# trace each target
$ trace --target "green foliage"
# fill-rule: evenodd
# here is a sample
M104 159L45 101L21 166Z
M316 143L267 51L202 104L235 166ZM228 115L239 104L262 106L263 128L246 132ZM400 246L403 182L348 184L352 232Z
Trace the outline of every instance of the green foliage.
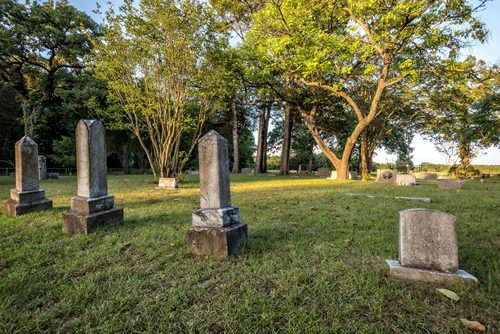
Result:
M78 10L66 1L28 2L21 4L13 0L1 0L0 5L0 74L3 80L8 83L17 91L17 95L23 109L23 120L26 133L32 136L36 124L46 107L54 104L58 97L60 88L66 86L69 78L78 73L84 68L83 59L90 51L91 45L89 38L98 35L98 26L88 15Z
M52 145L53 153L48 156L52 163L58 166L65 167L76 167L76 144L74 136L64 136L60 138L62 139L55 140Z
M206 5L195 0L167 1L142 0L137 7L132 1L125 1L117 14L112 8L107 12L104 39L94 39L95 49L93 62L96 72L101 79L107 82L112 103L117 104L121 108L113 108L106 116L114 120L114 127L130 129L139 141L156 175L160 177L171 177L181 171L195 145L211 107L211 98L215 95L212 88L217 86L215 82L217 63L212 61L224 47L225 35L220 33L218 24L211 14ZM188 143L181 151L181 142Z

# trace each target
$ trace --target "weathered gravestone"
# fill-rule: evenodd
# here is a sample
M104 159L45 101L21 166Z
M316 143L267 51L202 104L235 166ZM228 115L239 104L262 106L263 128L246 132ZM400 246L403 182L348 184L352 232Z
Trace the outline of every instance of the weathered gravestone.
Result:
M318 168L317 172L317 176L322 177L329 177L330 173L330 172L329 168Z
M215 131L212 130L198 141L199 163L201 208L192 213L192 225L187 234L188 245L194 254L201 255L211 255L219 257L226 257L235 251L247 237L247 225L240 221L239 208L231 206L230 191L230 181L227 140Z
M178 189L179 185L179 183L178 179L174 178L159 178L159 183L157 189Z
M357 171L349 171L348 174L348 179L351 180L356 180L358 179L358 175ZM326 179L337 179L337 171L331 171L330 175L331 176Z
M241 173L242 174L252 174L253 176L253 169L251 168L242 168Z
M456 217L448 213L427 209L410 209L399 212L399 261L387 260L390 270L390 275L395 278L413 281L421 281L436 284L450 284L458 282L464 282L470 284L477 284L477 279L463 270L459 270L457 241L456 234Z
M415 175L418 180L429 181L433 181L437 180L437 175L436 173L422 172L417 172L419 173L415 173Z
M451 189L453 190L458 189L462 189L463 185L463 181L448 179L441 179L439 180L438 181L438 188L441 189Z
M35 211L40 211L52 208L52 201L45 197L45 191L39 188L38 150L37 144L28 136L23 136L15 145L16 188L11 190L11 198L5 202L5 208L7 215L13 217Z
M394 183L396 179L397 171L392 169L377 169L377 175L376 182L393 183Z
M39 180L44 180L48 178L47 176L46 157L42 155L38 156L38 162L39 176Z
M80 233L87 234L97 227L102 226L123 223L123 209L118 207L114 207L114 197L108 195L107 186L107 171L105 135L105 130L103 126L99 121L91 120L80 120L77 126L76 135L77 179L77 196L71 199L71 210L63 213L63 221L62 232L71 235Z
M404 174L397 174L396 177L396 185L401 186L411 186L416 185L416 178L414 175Z

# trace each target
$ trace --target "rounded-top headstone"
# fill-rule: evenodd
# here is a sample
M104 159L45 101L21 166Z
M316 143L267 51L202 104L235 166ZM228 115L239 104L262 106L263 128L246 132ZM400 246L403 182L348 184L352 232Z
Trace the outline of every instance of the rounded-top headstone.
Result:
M23 136L15 145L15 155L16 177L16 189L23 191L33 191L39 189L38 150L38 146L29 136Z
M200 205L202 209L213 209L231 207L230 192L230 181L229 168L227 140L214 130L212 130L204 136L198 141L199 161L200 193Z
M419 268L454 273L458 270L458 250L455 225L456 217L450 214L436 210L424 209L410 209L399 212L399 255L401 265L408 267Z
M77 126L76 133L77 178L78 192L78 196L92 198L107 196L107 162L105 136L105 129L101 122L94 120L80 120Z

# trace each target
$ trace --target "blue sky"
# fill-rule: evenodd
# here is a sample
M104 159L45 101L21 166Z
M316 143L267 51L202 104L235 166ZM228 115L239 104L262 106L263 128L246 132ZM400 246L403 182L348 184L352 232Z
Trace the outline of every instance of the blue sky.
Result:
M485 60L490 63L494 63L500 60L500 0L495 0L487 3L486 9L480 12L479 16L486 25L489 31L488 39L486 43L481 45L477 45L465 51ZM422 162L445 163L445 158L437 152L432 143L417 135L413 141L412 146L414 147L413 158L413 162L418 165ZM474 161L475 164L493 164L500 165L500 149L491 148L481 153ZM90 12L96 8L96 2L85 0L70 0L70 2L78 8L91 14L96 20L100 21L100 18ZM376 154L374 160L378 162L394 161L395 157L387 154L381 149ZM110 0L114 4L120 4L122 0ZM100 4L104 4L108 1L101 1Z

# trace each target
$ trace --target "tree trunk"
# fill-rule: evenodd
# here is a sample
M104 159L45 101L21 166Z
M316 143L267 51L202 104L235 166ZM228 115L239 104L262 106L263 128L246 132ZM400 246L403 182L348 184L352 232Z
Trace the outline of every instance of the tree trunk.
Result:
M285 107L284 133L283 140L281 156L280 167L280 175L289 175L289 163L291 144L292 130L293 122L291 108L288 102Z
M122 147L122 151L121 158L123 170L124 174L130 174L130 170L129 166L130 166L129 162L130 158L130 146L128 145L123 145Z
M259 124L258 135L257 152L255 168L255 174L259 174L264 173L263 167L264 165L264 158L267 138L266 119L267 109L263 104L259 106Z
M238 119L238 111L236 102L236 98L233 98L231 105L233 118L232 123L232 129L233 151L233 164L232 173L236 174L240 174L239 153L239 142Z
M366 130L361 133L360 138L361 145L360 146L360 156L361 172L362 180L369 180L370 178L370 172L368 160L368 154L367 135Z
M267 139L268 132L270 120L271 107L269 106L267 107L266 116L265 130L264 135L265 135L263 143L264 143L263 157L262 162L262 168L261 166L262 173L267 173L268 169L267 162L267 150L268 146Z
M308 163L308 172L310 176L312 173L313 164L313 160L314 156L313 151L314 146L312 144L309 146Z

